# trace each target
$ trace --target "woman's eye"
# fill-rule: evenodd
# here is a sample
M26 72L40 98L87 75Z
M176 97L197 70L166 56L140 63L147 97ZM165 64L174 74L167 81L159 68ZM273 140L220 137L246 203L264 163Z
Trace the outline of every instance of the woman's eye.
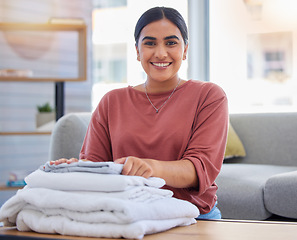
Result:
M172 46L178 43L174 41L169 41L165 44Z
M144 45L152 46L156 44L155 43L151 41L147 41L149 42L145 42Z

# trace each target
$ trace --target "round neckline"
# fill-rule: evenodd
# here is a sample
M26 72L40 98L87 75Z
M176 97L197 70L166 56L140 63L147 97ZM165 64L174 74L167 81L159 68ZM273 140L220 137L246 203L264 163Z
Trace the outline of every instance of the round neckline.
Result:
M170 94L172 93L172 90L169 91L157 93L149 93L150 96L158 96ZM135 89L133 86L129 85L128 88L135 92L145 95L145 92L140 90ZM187 80L186 82L176 88L175 92L187 85L191 82L193 81L191 80Z

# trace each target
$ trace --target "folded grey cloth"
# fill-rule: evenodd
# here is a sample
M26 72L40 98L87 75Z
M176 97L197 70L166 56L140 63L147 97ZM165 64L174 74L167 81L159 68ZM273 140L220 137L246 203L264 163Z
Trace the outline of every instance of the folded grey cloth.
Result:
M104 174L121 174L123 168L123 164L117 164L113 162L96 162L79 160L78 162L74 162L69 164L68 163L64 163L57 165L53 164L51 166L49 161L40 167L40 170L42 170L46 172L61 173L70 172L86 172Z

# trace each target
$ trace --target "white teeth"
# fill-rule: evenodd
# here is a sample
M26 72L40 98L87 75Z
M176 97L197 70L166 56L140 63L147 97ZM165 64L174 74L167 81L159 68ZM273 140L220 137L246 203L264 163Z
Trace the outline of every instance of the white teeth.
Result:
M154 65L158 67L166 67L170 65L170 63L151 63Z

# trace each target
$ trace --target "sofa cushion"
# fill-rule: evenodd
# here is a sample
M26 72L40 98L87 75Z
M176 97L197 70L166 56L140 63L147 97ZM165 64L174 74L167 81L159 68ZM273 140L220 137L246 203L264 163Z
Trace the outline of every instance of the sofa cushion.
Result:
M223 218L254 220L262 220L266 219L272 215L265 207L264 200L264 187L268 179L277 174L290 171L292 167L286 167L269 165L233 163L224 164L220 173L216 181L218 188L217 197L218 195L218 206L222 213Z
M266 113L244 114L230 114L230 120L233 127L243 143L246 153L246 157L242 158L233 158L228 161L234 163L263 164L289 166L297 166L297 158L296 160L297 152L297 112L291 113Z
M290 218L297 218L297 167L292 167L291 172L283 173L275 175L268 179L265 185L264 190L264 197L265 205L268 210L274 214L285 217Z
M235 157L242 157L246 156L245 150L243 145L239 137L235 131L233 127L229 121L229 127L227 141L226 149L224 158L227 159L229 159Z

